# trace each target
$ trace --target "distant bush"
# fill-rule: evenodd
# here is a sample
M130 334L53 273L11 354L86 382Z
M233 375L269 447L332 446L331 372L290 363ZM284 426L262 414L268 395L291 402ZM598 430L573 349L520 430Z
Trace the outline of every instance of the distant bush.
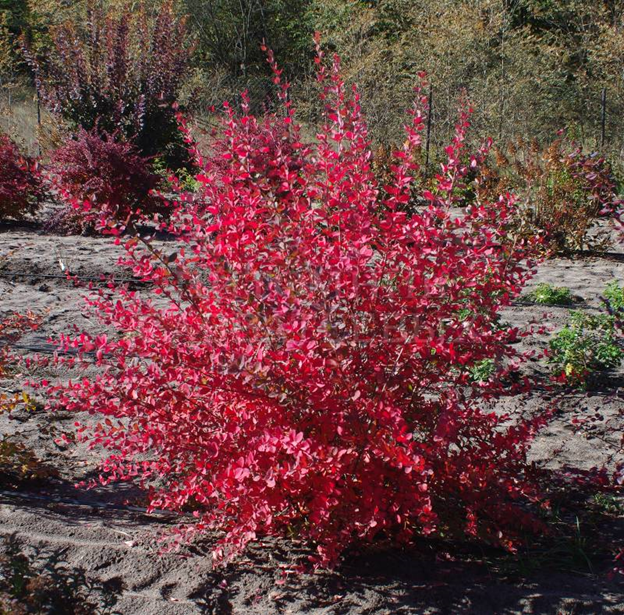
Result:
M540 305L558 305L565 306L573 304L574 300L570 289L563 287L556 287L546 283L542 283L525 296L526 299L531 302Z
M511 343L521 335L515 328L499 326L499 311L519 294L533 267L533 243L509 240L507 230L516 209L510 194L468 206L461 217L452 214L456 190L479 155L463 164L470 113L462 111L446 161L432 190L421 195L426 205L412 216L405 213L424 121L420 97L384 197L371 170L371 154L357 94L349 93L335 64L331 71L318 58L326 112L324 126L312 143L304 142L284 91L285 112L262 120L228 108L221 142L201 162L201 192L195 200L174 202L167 230L184 245L174 253L133 236L124 241L127 267L151 285L140 296L123 289L91 302L106 324L108 335L63 337L61 346L77 348L89 370L95 355L101 374L47 388L53 406L103 415L95 428L81 432L87 440L112 450L99 478L104 482L135 479L150 489L150 507L195 511L198 523L184 530L198 533L214 527L225 532L214 555L228 559L261 535L296 536L315 547L315 565L333 565L345 549L379 539L402 545L431 534L477 539L512 549L517 532L542 527L529 510L541 500L525 456L533 436L549 414L528 418L493 413L490 400L531 386L525 378L512 387L501 383L520 357Z
M150 192L159 185L160 178L153 172L150 161L140 155L134 145L92 128L92 131L81 130L63 146L51 153L48 169L54 184L68 206L47 223L50 227L74 232L93 229L101 218L127 224L142 216L156 213L162 205L160 199Z
M30 214L35 214L46 194L42 180L38 161L20 153L17 145L6 135L0 133L0 219L21 219Z
M186 40L184 21L177 18L172 1L164 1L155 18L150 16L145 2L123 10L120 14L106 13L99 3L89 2L86 21L70 20L53 29L53 43L43 58L26 49L26 55L35 73L41 100L52 110L74 125L89 131L97 129L105 134L121 133L126 139L134 142L143 156L165 156L169 165L177 168L189 160L177 126L174 105L183 80L189 56L189 47Z
M562 139L554 141L545 151L534 147L523 152L524 162L517 158L510 164L512 173L517 174L512 183L516 183L524 202L518 221L519 232L525 234L538 234L543 238L545 249L551 254L566 254L587 249L601 250L609 246L611 229L609 222L617 217L622 207L622 203L616 192L616 182L610 166L605 159L595 154L587 154L579 147ZM601 219L607 221L607 228L596 228Z

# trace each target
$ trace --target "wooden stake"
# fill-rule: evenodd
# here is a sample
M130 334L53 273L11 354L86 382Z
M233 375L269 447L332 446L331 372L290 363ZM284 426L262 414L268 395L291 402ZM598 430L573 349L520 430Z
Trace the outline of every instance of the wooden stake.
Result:
M430 154L430 146L432 123L433 101L433 86L434 85L430 84L428 99L428 109L427 126L426 145L426 149L425 170L427 171L429 166Z

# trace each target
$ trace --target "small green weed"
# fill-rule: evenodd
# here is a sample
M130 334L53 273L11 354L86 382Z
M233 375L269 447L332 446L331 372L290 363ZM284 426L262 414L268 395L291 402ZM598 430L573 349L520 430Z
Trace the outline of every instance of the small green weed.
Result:
M592 499L593 504L602 512L605 514L618 516L624 514L624 503L621 498L619 498L614 495L607 493L601 493L599 492L594 495Z
M153 171L162 178L162 183L165 190L171 189L173 185L170 179L173 175L177 179L182 189L189 192L197 192L201 185L189 171L183 167L174 172L167 167L165 160L161 156L154 159L152 165Z
M612 315L616 320L616 324L621 328L624 321L624 287L619 286L617 282L613 280L605 289L603 296L608 313Z
M477 382L487 382L495 372L495 363L494 359L483 359L470 368L470 376L472 381Z
M566 306L574 304L574 299L570 290L570 289L563 287L556 287L546 283L540 284L532 291L525 296L526 300L539 305L553 305Z

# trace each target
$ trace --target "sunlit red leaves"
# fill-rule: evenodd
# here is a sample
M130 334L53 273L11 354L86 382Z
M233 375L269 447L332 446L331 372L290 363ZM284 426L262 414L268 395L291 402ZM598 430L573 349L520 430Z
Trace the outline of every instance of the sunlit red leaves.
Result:
M532 424L513 425L488 407L486 400L528 386L508 380L517 331L499 326L499 310L518 294L532 267L530 246L506 238L515 205L511 196L471 205L459 216L450 212L470 166L479 168L480 153L464 164L469 112L463 110L446 161L426 198L428 205L412 214L405 213L423 124L422 98L414 109L405 147L397 157L392 188L381 192L371 169L371 153L357 95L346 89L335 66L321 70L326 121L315 142L304 145L292 112L262 119L227 109L223 134L201 161L201 198L175 200L166 227L184 246L173 259L154 244L125 238L126 265L160 297L119 288L111 299L105 291L91 299L91 305L114 332L107 337L64 340L82 350L86 364L92 351L105 369L98 377L52 388L56 404L75 411L87 410L110 418L85 437L112 450L104 470L105 480L136 479L151 488L151 506L182 511L191 505L197 518L194 532L216 527L226 533L217 556L233 555L260 534L297 536L317 546L316 564L331 565L346 548L380 538L401 542L436 532L476 535L509 547L520 526L532 526L524 506L536 498L524 454L535 430ZM495 359L499 376L478 384L469 379L469 369L483 359Z

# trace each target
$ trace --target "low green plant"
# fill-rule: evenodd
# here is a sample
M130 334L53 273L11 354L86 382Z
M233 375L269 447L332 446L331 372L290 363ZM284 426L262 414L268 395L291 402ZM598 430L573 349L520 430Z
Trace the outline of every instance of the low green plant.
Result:
M603 296L607 311L616 319L616 324L621 330L624 323L624 286L620 286L616 281L612 281L605 289Z
M612 494L599 492L594 495L592 499L593 503L599 511L605 514L618 516L624 513L624 503L622 499Z
M574 299L569 288L563 287L556 287L546 283L540 284L532 291L525 296L527 300L533 303L541 305L560 305L562 306L573 305Z
M472 381L477 382L487 382L491 377L495 371L495 364L494 359L483 359L470 368L470 376Z
M559 380L576 386L585 387L590 376L596 371L618 367L624 357L624 352L621 346L621 340L616 327L616 317L611 314L603 314L593 315L578 311L573 311L568 324L559 332L550 343L551 353L550 361Z
M200 189L201 185L187 168L182 167L173 172L167 165L166 160L162 157L156 157L152 163L152 169L155 174L161 178L162 189L166 191L180 189L183 191L196 192Z

